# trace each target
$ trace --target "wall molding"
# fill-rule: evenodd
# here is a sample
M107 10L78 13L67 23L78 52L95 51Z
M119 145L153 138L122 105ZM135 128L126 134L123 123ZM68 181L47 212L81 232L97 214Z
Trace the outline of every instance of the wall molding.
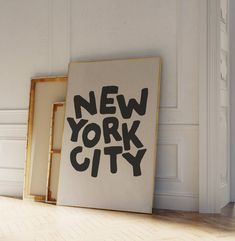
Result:
M50 0L48 4L49 24L49 37L48 60L48 70L50 74L55 75L67 75L68 69L68 65L70 61L71 55L71 32L70 28L71 16L70 11L71 13L71 6L70 8L71 0Z
M166 176L162 175L158 176L155 177L155 182L159 181L178 182L182 182L183 180L182 174L182 170L181 147L181 140L177 139L170 139L164 138L166 139L160 138L159 137L158 145L171 145L176 146L177 150L176 163L176 175L174 176Z
M182 3L182 0L176 0L176 27L175 46L175 61L176 69L175 73L176 79L175 78L176 84L176 100L175 98L176 103L173 105L162 105L160 102L160 110L165 112L166 111L181 111L181 107L180 102L181 104L180 97L179 93L180 91L180 84L179 82L180 80L178 60L179 62L181 58L181 52L182 50L181 45L181 41L178 40L182 32L180 28L181 28L182 24L181 23L181 15L180 11Z
M199 194L199 208L200 212L211 213L217 212L215 201L215 175L216 161L215 153L217 133L216 134L217 126L216 108L217 104L216 95L217 91L215 83L217 79L217 73L218 65L217 61L218 47L217 13L218 7L218 1L210 0L200 0L200 7L201 20L200 29L200 59L199 74L200 72L199 81Z
M15 125L22 124L27 124L28 110L29 109L0 109L0 125L5 124L3 125L12 124L17 124Z
M156 192L154 196L154 208L165 209L175 210L190 211L198 211L198 209L199 197L193 193L185 193L179 192L175 193L171 192Z
M199 78L199 211L206 213L219 213L221 209L223 197L220 188L221 164L223 167L225 160L221 160L219 150L219 144L220 135L219 131L221 102L220 59L220 51L221 47L220 40L220 0L200 0L200 37Z
M0 124L0 140L13 141L26 141L27 129L27 125L25 124Z
M230 180L231 186L231 201L235 203L235 151L235 147L234 149L235 143L235 93L235 71L234 67L235 63L235 32L234 25L230 24L229 28L230 36L230 47L229 45L230 53L229 59L230 61L230 65L232 66L229 70L229 74L231 79L230 85L231 83L230 94L231 111L230 120L231 125L230 127L231 133L230 138L231 146L230 150L231 160L231 168L230 172L231 182ZM231 23L234 23L235 19L235 13L234 15L235 9L235 1L230 1L229 12L229 18Z
M198 109L196 108L197 102L197 95L195 95L197 88L196 84L194 90L189 97L185 95L189 90L191 88L185 89L189 78L192 78L192 75L190 76L186 70L185 65L193 58L191 57L197 55L192 52L190 57L189 48L185 48L184 42L194 42L195 38L191 37L197 29L194 25L189 27L189 26L185 24L185 21L188 17L193 18L191 13L191 9L188 7L187 3L182 0L176 0L176 63L176 104L173 106L160 106L160 113L159 124L177 124L181 125L187 124L198 125ZM191 98L192 104L191 106L187 104L189 103L184 99L188 99ZM188 31L193 27L195 30L193 33ZM198 82L195 74L195 80L192 80L192 83ZM198 63L192 61L192 65L196 64ZM196 23L196 16L193 21L195 20Z
M0 176L0 193L1 195L18 197L22 197L23 189L23 183L24 169L22 165L24 161L24 158L22 158L22 153L25 151L22 148L22 152L15 154L13 158L20 158L19 159L19 163L14 161L10 159L6 161L2 158L7 158L10 154L9 158L12 158L10 152L18 150L19 149L12 149L14 150L8 149L19 145L25 148L26 144L27 124L0 124L0 144L2 156L1 155ZM9 118L9 114L14 116L15 113L25 114L28 112L24 110L23 111L19 110L5 110L0 112L3 113L4 111Z
M198 164L198 125L159 125L158 140L160 145L177 145L178 150L173 152L168 155L168 153L158 156L157 163L161 162L165 162L165 158L170 158L174 158L174 166L170 164L172 160L170 159L169 164L163 163L163 165L169 165L170 173L166 167L164 173L159 173L161 174L160 178L155 177L155 198L154 204L157 208L181 210L190 211L198 211L198 178L197 174ZM177 173L176 177L170 177L171 174L175 174ZM177 165L175 165L175 161L178 161ZM167 149L165 150L162 151L168 151Z

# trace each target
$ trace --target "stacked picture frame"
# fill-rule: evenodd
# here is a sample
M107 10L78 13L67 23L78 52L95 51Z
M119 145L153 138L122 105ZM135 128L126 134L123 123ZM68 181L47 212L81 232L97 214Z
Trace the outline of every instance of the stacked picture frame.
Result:
M30 97L28 121L27 144L27 149L25 167L24 186L23 195L24 199L32 199L38 201L45 201L48 196L47 192L48 174L48 156L50 156L49 150L50 136L52 134L51 130L51 118L53 111L52 106L57 102L64 102L66 98L67 84L67 77L41 77L31 79Z
M61 205L147 213L152 213L157 144L157 136L160 93L161 59L157 57L91 61L70 62L68 76L32 78L31 83L29 107L27 145L23 198Z

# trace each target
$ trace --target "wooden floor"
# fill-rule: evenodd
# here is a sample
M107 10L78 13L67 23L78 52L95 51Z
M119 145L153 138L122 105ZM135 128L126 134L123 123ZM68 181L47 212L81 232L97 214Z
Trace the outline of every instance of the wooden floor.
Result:
M17 240L32 241L124 241L155 241L159 240L163 241L194 241L198 240L202 241L227 240L235 241L235 209L233 203L226 207L221 215L200 215L196 213L176 212L159 210L153 215L148 215L129 213L77 208L62 207L46 204L1 197L0 198L0 241L13 241Z

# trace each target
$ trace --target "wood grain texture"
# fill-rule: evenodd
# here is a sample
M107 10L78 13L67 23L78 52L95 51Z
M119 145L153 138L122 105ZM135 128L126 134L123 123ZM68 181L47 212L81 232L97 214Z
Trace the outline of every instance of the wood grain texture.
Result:
M212 215L200 214L192 212L186 212L158 210L152 215L129 213L99 210L80 208L64 207L35 202L25 201L3 197L0 197L0 241L16 241L20 240L29 241L144 241L172 240L177 241L208 241L224 241L235 240L235 213L234 204L231 204L224 209L221 215Z

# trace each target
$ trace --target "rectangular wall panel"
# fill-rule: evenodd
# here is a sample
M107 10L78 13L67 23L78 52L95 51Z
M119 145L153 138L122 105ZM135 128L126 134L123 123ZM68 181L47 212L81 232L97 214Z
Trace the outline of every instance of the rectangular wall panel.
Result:
M0 125L0 195L15 196L19 197L22 196L23 186L24 167L25 161L26 139L26 125Z
M173 144L169 143L165 142L167 143L160 142L157 147L157 163L156 174L157 178L162 180L171 179L177 179L179 174L178 172L179 166L179 157L178 155L179 147L177 143Z
M160 167L159 172L157 170L155 192L155 207L173 209L178 205L177 209L186 210L198 210L198 172L199 168L198 163L198 126L176 125L161 125L159 128L157 164L157 168Z
M24 163L19 161L20 160L24 160L25 158L26 141L24 140L19 140L15 139L17 140L0 140L0 157L1 155L0 164L0 168L6 168L19 169L23 169L24 167Z

